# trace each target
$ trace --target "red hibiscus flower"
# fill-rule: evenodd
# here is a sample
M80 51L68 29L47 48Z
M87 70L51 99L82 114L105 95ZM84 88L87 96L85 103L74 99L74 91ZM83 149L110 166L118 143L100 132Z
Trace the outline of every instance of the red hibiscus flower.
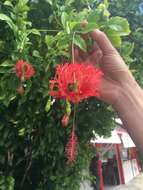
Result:
M99 97L99 87L101 79L101 78L103 74L100 69L96 69L93 65L88 65L86 66L83 64L74 63L76 64L69 64L67 63L63 65L57 65L55 78L52 80L50 80L50 89L49 94L57 98L61 98L66 99L74 103L78 103L84 99L85 99L89 97L93 97L94 96Z
M21 80L26 80L30 78L35 74L35 70L32 65L23 60L18 60L15 66L16 72L17 77Z

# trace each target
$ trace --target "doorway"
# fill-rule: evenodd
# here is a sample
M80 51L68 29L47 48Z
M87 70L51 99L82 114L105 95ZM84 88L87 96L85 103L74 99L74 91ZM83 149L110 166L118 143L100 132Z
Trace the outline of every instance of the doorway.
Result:
M102 153L102 171L104 182L104 184L105 190L112 189L114 187L118 186L120 183L118 167L116 156L115 148L113 144L112 144L105 145L107 151L105 153L105 150L103 155Z

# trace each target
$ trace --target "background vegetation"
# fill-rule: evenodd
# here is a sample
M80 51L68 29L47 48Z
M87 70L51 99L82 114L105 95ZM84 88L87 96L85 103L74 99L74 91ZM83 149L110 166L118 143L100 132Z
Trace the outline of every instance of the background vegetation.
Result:
M5 190L21 189L32 190L65 190L70 189L79 190L80 183L85 177L82 173L83 169L87 167L91 158L95 153L89 145L93 130L100 135L109 135L114 126L114 113L110 107L94 98L81 103L78 109L76 134L77 134L79 143L78 148L78 154L74 166L69 166L66 162L65 149L71 130L71 120L69 125L66 129L61 127L61 119L67 108L65 101L61 100L57 100L53 101L48 95L48 82L54 74L55 68L57 64L71 61L71 46L74 32L75 34L74 44L86 52L88 43L81 38L81 34L89 32L95 28L99 28L107 33L112 42L118 49L140 82L142 82L141 70L142 66L142 32L142 14L139 8L140 1L119 0L105 1L87 0L1 0L0 3L0 189ZM36 75L24 83L25 92L21 95L16 92L20 82L15 73L15 65L18 59L23 59L32 64L36 70ZM88 27L82 28L80 24L85 18L88 22ZM127 20L124 18L128 19L131 25L131 35ZM132 56L130 56L133 50Z

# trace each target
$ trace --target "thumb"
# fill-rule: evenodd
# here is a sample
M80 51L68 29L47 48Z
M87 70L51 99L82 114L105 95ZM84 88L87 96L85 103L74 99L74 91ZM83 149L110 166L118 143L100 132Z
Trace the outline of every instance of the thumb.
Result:
M115 81L112 81L112 79L103 77L101 83L99 90L100 94L100 95L99 99L109 104L114 105L118 99L120 91L120 89L118 85L117 85Z

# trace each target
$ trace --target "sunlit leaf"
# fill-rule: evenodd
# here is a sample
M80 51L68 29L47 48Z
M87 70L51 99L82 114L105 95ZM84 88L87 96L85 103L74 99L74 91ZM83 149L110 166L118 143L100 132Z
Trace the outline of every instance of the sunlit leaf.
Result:
M17 28L11 19L11 18L4 14L0 13L0 20L5 21L13 31L14 30Z
M4 2L4 5L8 6L13 7L13 3L12 5L11 1L7 0Z
M75 35L74 40L74 44L78 46L79 48L85 52L86 52L87 48L86 44L83 38L82 39L79 35Z
M110 18L110 19L108 23L108 27L116 31L121 35L119 36L125 36L130 34L130 30L128 21L127 20L127 19L120 17L114 17Z
M118 32L114 30L110 29L108 29L105 31L107 35L111 41L113 45L114 46L118 48L121 46L122 41L120 36Z

